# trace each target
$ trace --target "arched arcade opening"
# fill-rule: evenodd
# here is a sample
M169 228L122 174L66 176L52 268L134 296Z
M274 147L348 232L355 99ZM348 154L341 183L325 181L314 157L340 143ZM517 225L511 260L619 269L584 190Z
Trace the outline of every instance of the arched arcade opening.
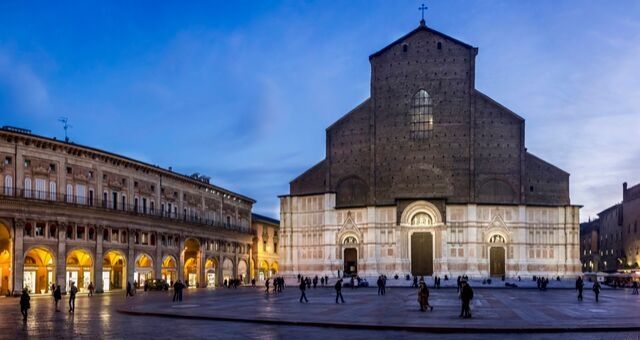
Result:
M93 282L93 262L92 255L87 251L83 249L76 249L68 253L66 261L66 282L67 291L71 290L71 282L75 283L76 287L81 291L87 290L90 283Z
M112 250L105 253L103 260L103 290L107 291L124 288L126 284L126 259L121 252Z
M26 288L33 294L45 294L50 292L50 285L54 282L55 274L55 258L53 254L49 249L42 247L34 247L25 254L24 265L24 274L23 279L25 289Z
M0 224L0 295L7 295L13 290L12 286L12 241L10 232L8 227L1 223Z

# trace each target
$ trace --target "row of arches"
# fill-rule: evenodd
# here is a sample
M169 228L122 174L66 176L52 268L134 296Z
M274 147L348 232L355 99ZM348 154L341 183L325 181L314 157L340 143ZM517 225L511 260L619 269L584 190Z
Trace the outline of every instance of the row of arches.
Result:
M187 238L183 251L155 256L144 251L136 250L134 255L125 249L107 249L102 253L96 253L91 249L69 247L62 255L49 245L45 244L25 246L24 252L14 253L14 241L8 228L0 222L0 294L4 295L19 291L24 287L36 294L49 294L53 284L59 285L68 290L72 281L81 291L87 291L91 282L98 291L107 291L126 288L128 282L142 288L147 280L161 278L170 283L180 279L191 287L212 287L234 278L248 282L247 259L240 257L235 261L231 258L223 255L213 256L206 256L197 239Z

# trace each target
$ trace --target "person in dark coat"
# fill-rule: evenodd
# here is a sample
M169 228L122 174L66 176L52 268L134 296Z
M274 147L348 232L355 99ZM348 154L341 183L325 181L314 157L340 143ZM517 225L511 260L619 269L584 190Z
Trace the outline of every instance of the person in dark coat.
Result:
M133 297L133 288L131 283L129 282L127 282L126 289L126 293L125 298L129 297L129 296Z
M267 294L269 293L270 283L270 278L266 278L268 279L265 282L265 293Z
M301 292L301 295L299 300L301 304L303 299L304 299L306 303L308 303L308 299L307 299L305 291L306 291L307 285L305 282L305 280L301 280L301 283L299 284L299 288Z
M384 295L383 290L383 282L382 275L380 275L377 280L378 291L378 295Z
M28 293L28 292L27 288L23 289L22 294L20 298L20 304L21 312L23 316L23 320L26 321L27 319L28 313L28 309L30 309L30 297Z
M419 284L418 295L418 300L420 307L420 311L421 311L425 312L428 307L432 312L433 308L428 302L429 296L429 291L427 286L425 282L421 281Z
M471 287L468 282L463 280L462 282L461 280L460 296L462 303L461 313L459 317L464 318L471 318L470 303L473 297L473 291Z
M53 294L54 297L55 305L56 312L59 312L59 306L58 308L59 302L62 298L61 289L60 285L57 285L55 290Z
M578 300L581 301L583 300L583 293L584 283L581 277L579 275L576 281L576 289L578 292Z
M182 302L182 293L185 286L180 280L177 280L174 284L174 291L173 302L178 301L178 302Z
M93 296L93 295L95 288L92 282L90 282L88 286L88 292L89 290L88 296Z
M345 303L344 299L341 292L343 283L342 279L339 279L336 283L334 287L334 288L336 291L336 304L340 302L338 302L339 298L342 302L343 303Z
M78 290L78 289L75 285L75 283L71 282L71 286L69 292L69 312L72 313L75 311L75 301Z
M596 303L597 302L599 301L599 295L601 288L601 286L597 280L596 280L594 284L593 285L592 290L594 291Z

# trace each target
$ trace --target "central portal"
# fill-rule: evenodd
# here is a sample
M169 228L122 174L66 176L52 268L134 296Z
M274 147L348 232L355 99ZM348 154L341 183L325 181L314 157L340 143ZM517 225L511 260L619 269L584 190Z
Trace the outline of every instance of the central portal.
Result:
M505 248L501 247L490 247L490 276L505 276Z
M417 232L412 234L411 239L411 273L415 276L431 276L433 273L433 237L432 233L426 232Z
M357 275L357 250L354 248L348 248L344 249L344 266L343 273L344 271L344 276L353 276Z

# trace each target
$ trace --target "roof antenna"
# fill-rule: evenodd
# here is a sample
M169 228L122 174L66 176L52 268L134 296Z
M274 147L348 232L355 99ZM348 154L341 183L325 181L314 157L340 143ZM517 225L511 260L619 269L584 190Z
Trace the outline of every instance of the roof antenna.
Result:
M72 126L68 124L68 118L66 117L60 117L58 120L58 121L63 123L63 127L65 134L65 142L69 142L68 134L67 133L69 128L73 127Z

